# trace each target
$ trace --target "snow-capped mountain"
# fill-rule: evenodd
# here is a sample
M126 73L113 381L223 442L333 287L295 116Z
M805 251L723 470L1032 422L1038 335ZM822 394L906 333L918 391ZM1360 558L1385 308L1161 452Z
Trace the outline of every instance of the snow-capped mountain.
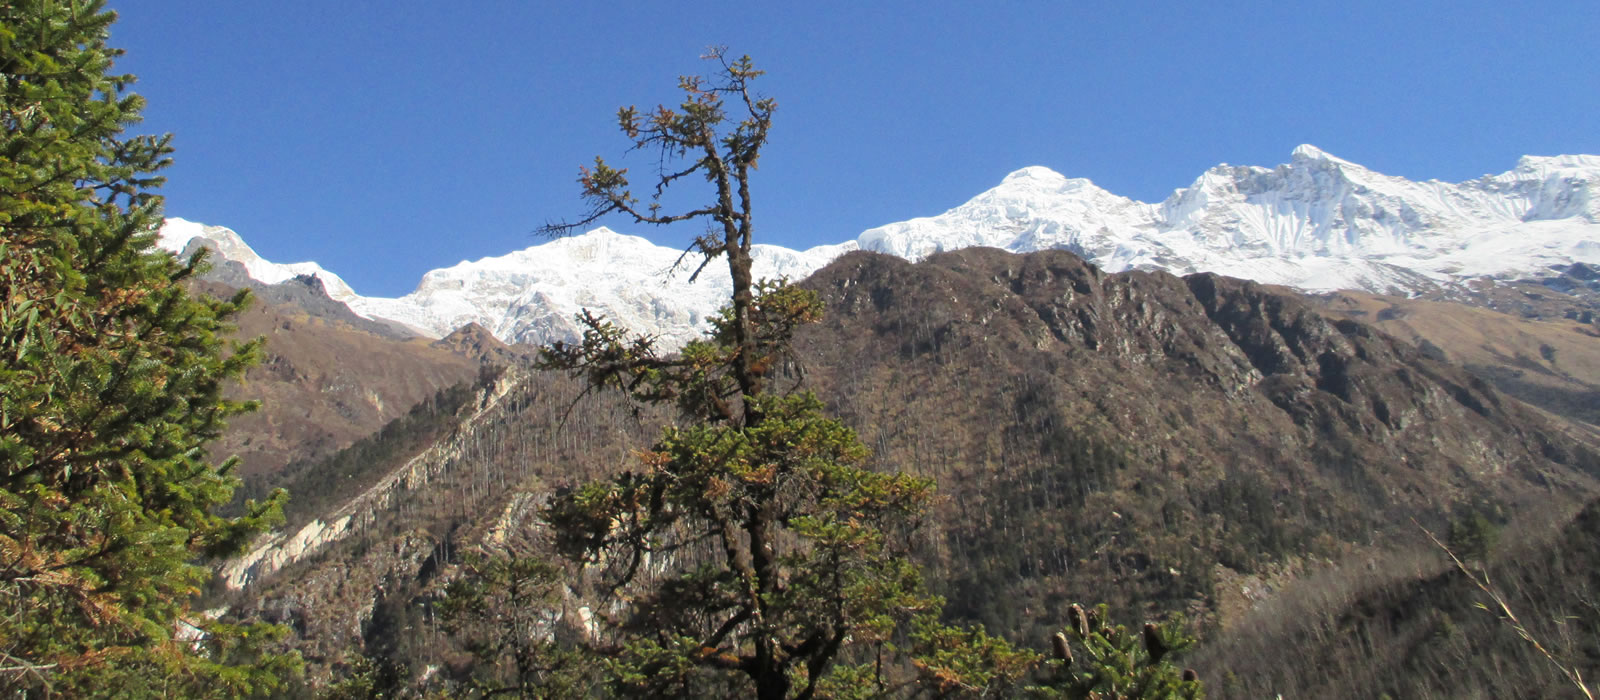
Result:
M271 263L260 256L235 232L222 226L210 226L177 218L169 218L164 221L156 242L159 247L179 255L184 254L192 243L198 243L215 251L218 256L242 264L250 277L264 284L277 284L299 276L310 275L320 279L329 295L337 301L348 302L359 297L338 275L324 269L314 261L285 264Z
M414 292L398 299L357 297L346 303L360 315L396 320L432 335L441 335L474 321L505 342L540 342L575 337L580 331L573 317L585 307L623 326L659 335L674 348L703 331L706 317L726 301L732 286L718 262L693 284L687 281L698 258L690 257L678 266L681 251L656 245L643 238L619 234L603 227L573 237L560 239L503 256L486 258L428 272ZM757 277L801 279L854 245L795 250L758 244L753 252Z
M1057 247L1072 250L1108 270L1163 269L1179 274L1207 271L1315 291L1339 289L1412 292L1483 277L1510 278L1577 262L1600 265L1600 156L1523 157L1512 171L1462 183L1418 182L1381 174L1308 146L1300 146L1287 163L1273 168L1219 165L1157 204L1138 202L1039 166L1015 171L994 188L938 216L913 219L868 230L854 241L802 251L758 245L757 275L799 279L856 247L916 260L938 251L991 245L1020 253ZM709 273L690 285L687 269L668 276L681 252L603 228L501 256L463 263L428 273L413 293L397 299L363 297L313 262L279 266L261 259L230 230L174 219L162 230L162 246L177 251L199 236L248 269L254 278L270 284L300 274L317 274L334 297L365 317L395 320L436 338L475 321L506 342L544 342L574 335L574 314L587 307L635 330L657 334L674 346L699 332L705 319L728 295L726 275Z
M232 230L173 218L165 221L157 245L178 254L194 244L210 247L224 258L242 263L253 279L271 285L305 274L321 278L330 296L364 317L396 322L426 336L438 338L470 323L477 323L505 342L541 343L576 336L579 329L574 317L585 307L626 327L661 336L666 345L677 347L703 330L706 317L726 301L731 285L719 259L694 284L688 281L695 257L677 265L682 251L656 245L643 238L619 234L604 227L497 257L489 257L427 272L414 292L399 298L366 297L356 294L342 279L313 262L279 264L264 260ZM798 251L772 245L754 245L754 271L758 278L802 278L856 246L853 242Z
M1600 261L1600 156L1523 157L1513 171L1463 183L1419 182L1383 175L1307 146L1296 148L1289 163L1273 168L1219 165L1156 205L1118 197L1082 179L1069 179L1042 167L1026 168L1010 175L997 187L946 213L868 230L859 237L860 247L916 259L936 251L985 244L1018 252L1066 247L1112 272L1133 268L1164 269L1178 274L1207 271L1310 290L1409 291L1472 277L1516 275L1563 263Z

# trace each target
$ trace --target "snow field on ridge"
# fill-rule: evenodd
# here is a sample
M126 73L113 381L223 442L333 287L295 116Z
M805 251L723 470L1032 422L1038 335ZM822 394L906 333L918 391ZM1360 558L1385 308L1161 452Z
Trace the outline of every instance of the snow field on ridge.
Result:
M988 245L1020 253L1056 248L1074 251L1106 270L1160 269L1179 274L1206 271L1314 291L1345 289L1405 293L1480 277L1513 277L1578 262L1600 265L1600 155L1524 156L1513 170L1461 183L1415 182L1374 172L1310 146L1300 146L1287 163L1273 168L1219 165L1157 204L1136 201L1037 165L1009 174L999 185L946 212L869 229L852 241L799 251L771 245L755 245L756 276L801 279L843 253L859 248L918 260L934 252ZM400 298L363 297L316 263L275 264L261 258L232 230L169 218L158 244L177 253L198 237L245 266L252 277L269 285L307 273L322 279L331 296L365 317L394 320L436 338L472 321L504 341L540 343L576 336L575 315L585 307L633 330L658 335L673 348L702 331L708 316L725 301L729 285L716 260L695 284L688 283L691 264L667 276L683 252L601 227L583 234L428 272L413 292Z

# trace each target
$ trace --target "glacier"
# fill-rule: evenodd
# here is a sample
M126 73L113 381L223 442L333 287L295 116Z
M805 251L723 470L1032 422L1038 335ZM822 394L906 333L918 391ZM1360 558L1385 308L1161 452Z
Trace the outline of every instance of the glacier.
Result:
M1135 269L1217 273L1317 292L1344 289L1410 294L1478 279L1511 279L1577 263L1600 264L1600 155L1524 156L1511 171L1460 183L1418 182L1378 173L1305 144L1293 150L1289 162L1273 167L1218 165L1158 203L1145 203L1108 192L1090 182L1035 165L1012 172L997 186L946 212L869 229L852 241L801 250L754 245L755 273L762 277L803 278L845 252L861 249L917 260L937 252L984 245L1021 253L1056 248L1071 250L1111 272ZM606 228L428 272L414 291L400 298L361 297L337 276L314 263L277 264L261 259L233 230L170 218L161 230L159 245L178 253L197 241L244 265L252 277L268 285L306 274L320 278L331 296L364 317L398 322L425 336L440 337L468 323L478 323L506 342L543 343L577 336L576 314L584 307L675 348L702 331L708 316L728 297L729 283L717 260L696 283L678 262L682 252Z

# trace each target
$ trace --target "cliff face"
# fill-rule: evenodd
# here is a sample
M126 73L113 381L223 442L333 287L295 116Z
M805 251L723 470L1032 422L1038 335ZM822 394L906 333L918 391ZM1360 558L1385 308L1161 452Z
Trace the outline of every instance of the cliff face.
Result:
M804 367L786 368L859 431L881 467L936 477L942 496L915 546L955 613L1019 640L1044 640L1064 600L1104 600L1146 615L1183 609L1214 625L1227 623L1227 580L1274 573L1308 557L1328 561L1410 545L1418 537L1410 518L1437 528L1459 508L1492 507L1508 517L1593 494L1600 466L1591 448L1469 374L1356 321L1326 318L1292 292L1219 276L1132 272L1109 275L1065 251L1017 255L991 249L967 249L914 263L868 252L846 255L803 283L823 294L828 315L799 338ZM422 664L440 661L440 642L395 635L408 624L427 630L424 611L464 548L502 546L509 536L538 541L537 505L547 493L625 468L668 416L635 413L613 395L586 395L565 377L512 370L454 415L446 438L421 452L366 466L377 486L323 512L305 514L305 529L229 572L250 585L233 599L241 613L292 623L308 659L329 664L360 644L398 650ZM568 613L590 604L574 591Z
M1386 463L1473 483L1473 474L1507 473L1534 482L1547 458L1581 470L1595 468L1589 453L1568 444L1560 430L1519 405L1505 401L1481 380L1357 321L1324 317L1292 291L1206 274L1178 278L1162 273L1131 272L1107 276L1071 254L1053 251L1017 256L985 248L934 256L920 266L866 253L847 256L806 283L824 292L830 313L805 346L830 385L822 392L850 412L872 402L854 388L865 382L878 394L889 389L919 408L950 385L976 385L966 400L947 403L974 407L953 427L984 431L1006 422L974 408L1015 398L1014 384L1031 382L1048 386L1053 399L1073 407L1063 418L1072 423L1100 423L1134 451L1161 453L1163 443L1198 451L1188 462L1237 461L1256 453L1262 463L1319 463L1306 455L1340 455L1379 469ZM872 376L915 376L915 383L871 380Z
M475 548L499 549L538 537L537 509L550 490L588 481L627 465L632 450L645 447L661 417L654 415L635 416L630 407L610 396L586 396L574 380L513 366L480 384L465 400L437 400L447 415L419 422L437 437L412 450L412 436L394 425L352 447L358 456L337 455L323 466L336 470L331 476L315 468L293 473L286 484L294 510L296 493L353 490L319 509L291 511L292 530L261 542L250 554L221 567L226 589L214 594L236 614L284 623L296 631L295 644L311 662L314 674L357 650L403 647L416 653L444 653L437 640L417 635L426 619L425 605L454 574L460 552ZM586 603L574 598L573 614Z
M372 486L339 505L336 510L315 517L292 534L282 533L264 539L243 556L227 562L217 571L227 589L236 590L318 552L328 546L373 526L381 514L390 511L409 494L427 488L433 479L462 460L468 441L476 439L472 428L498 409L500 403L519 384L526 381L526 372L511 369L489 384L480 386L457 420L466 430L455 430L395 468L390 469Z

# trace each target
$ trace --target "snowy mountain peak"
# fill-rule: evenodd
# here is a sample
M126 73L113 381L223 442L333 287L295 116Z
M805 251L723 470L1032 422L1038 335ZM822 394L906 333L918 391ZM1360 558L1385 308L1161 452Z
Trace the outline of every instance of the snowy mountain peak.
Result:
M398 299L356 298L347 303L358 314L395 320L434 337L442 336L468 323L479 323L503 341L539 343L575 337L579 332L574 317L585 307L629 328L661 336L664 343L676 347L699 333L707 316L725 302L731 286L725 275L709 274L692 283L688 279L695 260L691 258L679 264L683 251L602 227L574 236L559 238L502 256L484 258L428 272L414 292ZM823 246L802 252L773 246L753 246L755 272L760 277L800 279L829 262L850 246Z
M978 198L1012 198L1038 196L1042 194L1075 196L1078 192L1085 196L1094 196L1098 193L1110 194L1086 178L1070 178L1045 166L1030 166L1010 173L995 187L983 194Z
M427 273L417 289L418 293L443 280L468 278L491 272L512 274L556 253L567 259L595 262L614 260L626 263L642 255L649 255L657 246L643 237L621 234L602 226L580 234L560 237L500 256L490 256L471 261L464 260L451 267L433 270Z
M1142 225L1150 216L1149 207L1111 193L1082 178L1068 178L1046 167L1033 166L1010 173L997 185L962 205L936 217L918 218L868 230L857 237L859 248L917 260L937 252L975 246L997 247L1020 252L1052 248L1067 248L1089 257L1100 251L1100 233L1111 228Z
M600 226L582 233L551 238L547 242L556 244L560 247L585 247L617 245L622 246L653 246L654 244L644 237L620 233L604 226Z
M1517 171L1532 172L1544 174L1559 170L1586 171L1593 174L1600 171L1600 155L1577 155L1536 156L1526 155L1520 158L1517 165Z
M249 267L249 263L260 261L261 257L232 230L218 226L209 226L179 218L171 218L165 220L158 234L157 242L158 246L175 254L181 254L195 238L210 243L210 247L227 259L242 263Z
M868 229L852 242L797 251L763 244L753 248L757 276L800 279L847 251L859 248L916 260L937 252L972 246L992 246L1018 252L1055 248L1073 250L1106 270L1161 269L1180 274L1207 271L1316 291L1351 288L1382 292L1409 292L1486 276L1508 278L1575 263L1600 264L1600 155L1524 156L1511 171L1463 183L1416 182L1375 172L1304 144L1276 168L1222 165L1210 169L1157 205L1136 201L1042 166L1017 169L992 188L943 213ZM706 318L726 300L729 284L724 274L707 274L691 285L687 269L675 267L683 251L604 228L429 272L412 293L398 299L362 298L314 263L278 265L263 260L230 230L174 219L163 229L162 246L177 251L198 238L245 266L255 278L268 283L311 272L358 314L401 322L435 338L476 322L505 342L544 342L576 336L573 316L586 307L634 330L660 336L665 345L678 345L702 330Z
M861 234L860 247L916 259L934 252L973 245L987 245L1022 252L1044 248L1066 248L1089 258L1105 269L1158 268L1178 273L1209 271L1314 290L1357 288L1379 291L1413 290L1473 275L1510 275L1595 258L1600 231L1590 226L1600 221L1600 159L1590 155L1523 159L1514 171L1468 183L1415 182L1378 173L1307 144L1293 150L1289 162L1273 168L1222 165L1212 168L1156 206L1119 197L1082 180L1063 178L1044 168L1028 168L1008 176L1000 185L941 215L886 225Z
M606 227L602 226L577 235L555 238L546 244L527 249L531 251L542 249L559 250L576 259L594 262L602 262L609 259L628 260L639 256L652 254L658 247L646 238L618 233Z
M285 264L271 263L260 256L235 232L222 226L210 226L180 218L170 218L165 220L158 234L157 246L178 255L183 254L192 243L196 242L215 251L221 258L239 263L244 266L250 277L264 284L277 284L302 275L312 275L321 280L330 297L340 301L346 301L358 295L338 276L313 262ZM220 263L216 258L211 258L213 264Z
M1001 183L1009 183L1023 181L1037 181L1052 184L1057 184L1066 180L1065 176L1045 166L1029 166L1015 171L1009 174L1003 179Z
M1303 144L1296 147L1291 153L1291 162L1308 161L1318 161L1327 162L1339 165L1346 165L1360 167L1355 164L1332 155L1311 144Z

